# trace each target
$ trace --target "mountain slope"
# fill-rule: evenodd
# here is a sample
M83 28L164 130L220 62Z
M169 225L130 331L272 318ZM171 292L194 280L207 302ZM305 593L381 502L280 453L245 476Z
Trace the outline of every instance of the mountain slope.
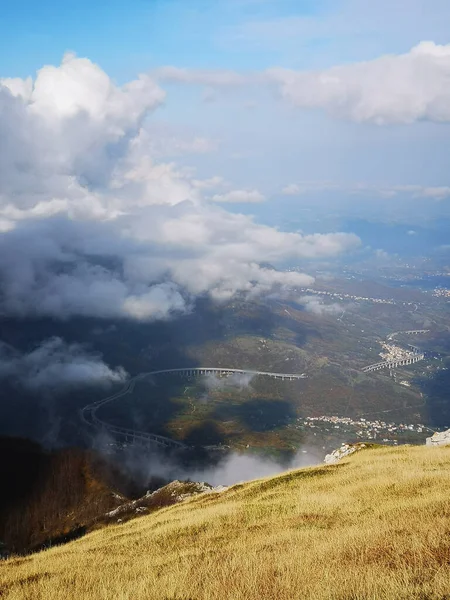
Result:
M80 539L29 557L7 560L0 568L1 600L29 598L36 600L76 599L167 600L257 600L262 599L291 600L295 598L326 599L442 599L450 596L450 448L398 447L365 450L336 465L292 471L276 477L235 486L221 493L203 495L133 521L94 532Z
M123 504L126 500L144 493L139 489L134 490L134 483L111 462L93 452L81 449L63 449L48 451L35 442L18 438L0 437L0 479L2 486L0 497L0 539L11 552L21 554L82 535L99 517Z

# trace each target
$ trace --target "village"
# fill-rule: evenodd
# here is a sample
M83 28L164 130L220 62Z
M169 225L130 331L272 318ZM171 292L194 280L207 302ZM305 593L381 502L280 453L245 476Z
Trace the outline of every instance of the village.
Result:
M417 354L413 351L407 350L399 346L385 342L380 342L383 349L379 354L384 361L389 362L393 362L411 357Z
M450 298L450 289L446 288L438 287L440 288L435 288L432 295L435 297L448 298Z
M364 418L354 419L349 417L329 416L321 416L317 417L311 417L299 418L297 422L299 427L310 430L315 434L319 433L340 434L342 433L351 434L361 439L387 443L396 443L412 436L425 437L435 431L422 424L416 424L396 423L379 420L369 420Z
M349 300L356 301L363 301L378 304L380 304L410 306L415 306L418 304L413 301L398 301L391 298L389 299L379 298L368 296L362 296L340 292L335 292L324 290L319 290L311 288L302 288L299 290L303 293L310 293L316 295L326 296L338 300L345 301Z

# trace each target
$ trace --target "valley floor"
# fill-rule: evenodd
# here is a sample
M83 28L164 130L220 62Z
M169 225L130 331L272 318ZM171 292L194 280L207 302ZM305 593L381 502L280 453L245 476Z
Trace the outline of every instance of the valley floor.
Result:
M2 600L111 600L264 600L323 599L418 600L450 598L450 448L405 447L365 449L339 464L289 472L277 477L237 485L219 494L206 494L124 524L107 527L68 544L26 557L11 559L0 564L0 596Z

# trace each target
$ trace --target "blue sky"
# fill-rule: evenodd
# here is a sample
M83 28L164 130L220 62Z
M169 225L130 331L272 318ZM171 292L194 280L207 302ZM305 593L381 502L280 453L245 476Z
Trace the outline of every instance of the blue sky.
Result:
M2 6L0 52L0 66L5 76L27 76L44 64L57 62L68 48L99 63L113 76L119 78L132 76L137 71L161 64L178 64L182 66L201 67L262 68L270 64L271 52L251 51L247 53L234 52L231 32L247 21L277 18L281 16L318 14L321 2L304 2L282 1L276 2L181 0L99 0L95 1L83 0L60 3L50 0L35 2L31 0L19 0Z
M163 0L106 0L66 2L20 0L3 5L0 26L0 74L5 77L27 77L46 64L58 65L67 49L98 64L114 81L120 84L165 65L191 70L206 69L213 72L225 69L240 73L262 73L270 67L287 67L301 73L377 60L384 55L400 56L424 40L431 40L436 46L450 44L450 4L445 0L381 0L375 4L362 0ZM450 151L450 133L447 119L415 117L408 124L401 118L380 126L369 118L335 117L336 107L306 106L304 97L300 101L300 108L282 100L283 88L252 85L231 87L163 80L159 83L167 92L166 101L150 119L156 135L208 140L212 151L179 153L168 150L163 158L177 163L182 168L196 169L197 178L223 177L235 188L256 189L279 206L288 201L279 191L286 186L312 180L314 191L308 190L308 198L328 197L337 204L349 196L359 198L355 185L369 186L361 195L376 194L375 188L402 186L444 187L450 184L447 164ZM267 207L239 206L238 210L268 213ZM414 205L425 211L430 198L416 198ZM347 94L350 103L355 83L352 78ZM382 94L383 81L370 94ZM393 90L393 105L397 97L404 90ZM304 193L296 202L302 205L306 202ZM416 89L429 84L417 81ZM439 205L446 214L448 203Z
M444 0L433 0L427 3L416 0L383 0L374 6L362 0L131 0L109 0L56 2L52 0L3 2L1 14L0 67L3 76L27 76L46 63L56 64L66 50L72 50L97 62L113 77L120 79L157 65L168 64L190 67L248 69L260 69L276 64L295 67L322 66L338 62L371 59L383 53L406 51L421 39L432 39L438 43L446 43L450 12Z

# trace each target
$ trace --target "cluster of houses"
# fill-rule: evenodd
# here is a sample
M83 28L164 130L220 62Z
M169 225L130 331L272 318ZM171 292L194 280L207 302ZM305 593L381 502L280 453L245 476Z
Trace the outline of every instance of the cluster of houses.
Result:
M414 432L420 434L425 432L428 428L422 424L389 423L384 421L378 420L371 421L363 418L353 419L349 417L325 416L300 418L298 421L305 427L311 429L320 429L321 431L338 433L337 429L343 432L350 432L360 438L384 441L392 441L393 434L400 434L408 432ZM388 435L388 438L383 438L383 435Z

